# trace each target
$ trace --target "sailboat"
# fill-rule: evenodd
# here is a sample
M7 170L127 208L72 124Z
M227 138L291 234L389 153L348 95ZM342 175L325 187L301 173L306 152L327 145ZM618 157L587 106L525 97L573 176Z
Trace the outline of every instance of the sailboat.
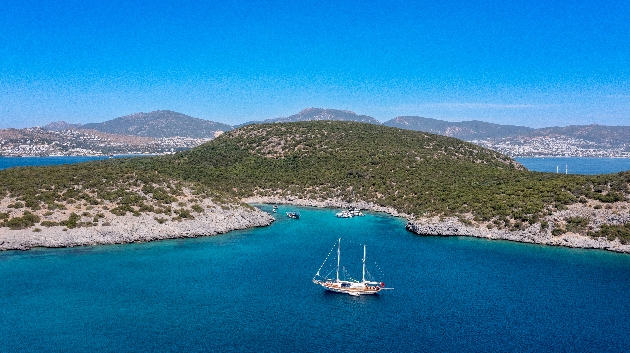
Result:
M348 294L354 296L379 294L378 293L383 290L390 290L394 288L386 288L384 282L367 281L365 277L366 273L366 246L364 245L362 281L356 281L340 280L339 276L340 264L340 240L339 238L337 246L337 255L336 278L327 278L330 273L324 277L319 273L326 263L331 254L334 249L334 247L328 255L326 259L313 278L313 283L317 284L330 291Z

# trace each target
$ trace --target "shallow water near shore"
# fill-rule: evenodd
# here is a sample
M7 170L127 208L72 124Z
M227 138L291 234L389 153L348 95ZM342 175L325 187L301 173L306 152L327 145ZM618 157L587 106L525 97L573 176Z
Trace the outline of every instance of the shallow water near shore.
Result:
M278 221L268 227L234 232L217 236L137 244L0 252L0 351L78 351L135 352L158 351L350 351L359 350L423 352L502 351L625 351L630 350L630 300L630 256L595 250L571 249L460 237L419 237L404 230L405 221L377 213L350 219L337 219L334 210L279 206ZM376 296L353 297L324 291L310 281L338 238L342 238L342 263L355 278L361 278L362 243L367 245L367 263L371 273L395 289ZM300 220L287 219L284 212L298 209L302 216ZM271 206L261 206L264 210L271 211Z

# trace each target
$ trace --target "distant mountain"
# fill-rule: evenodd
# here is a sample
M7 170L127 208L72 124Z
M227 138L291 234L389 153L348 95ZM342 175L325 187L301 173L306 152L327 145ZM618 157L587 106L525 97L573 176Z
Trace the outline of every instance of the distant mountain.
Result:
M467 140L473 140L493 138L500 138L519 135L525 135L530 133L536 129L522 126L504 125L494 124L475 120L458 122L452 122L415 116L400 116L396 118L385 122L384 125L394 127L412 130L421 131Z
M401 116L383 123L388 126L427 132L466 140L507 155L513 157L558 156L591 157L630 157L630 126L577 125L562 127L532 128L520 126L502 125L478 121L450 122L413 116Z
M574 125L563 127L551 127L536 129L529 134L531 136L567 136L593 142L599 145L617 146L620 145L630 145L630 126L608 126L593 124L589 125Z
M372 117L364 115L359 115L354 112L345 110L314 108L307 108L296 114L290 116L271 119L267 119L262 121L251 121L237 126L237 127L254 124L263 123L299 122L306 121L334 120L335 121L351 121L368 123L378 125L382 125L379 121Z
M121 117L101 123L92 123L81 126L81 129L90 129L113 134L142 136L158 138L181 136L195 138L213 138L217 132L223 132L232 130L231 126L221 123L191 117L180 113L167 110L161 110L148 113L137 113Z
M54 131L58 131L76 129L82 126L83 125L79 123L75 124L71 124L64 121L55 121L57 122L52 122L42 127L44 129Z

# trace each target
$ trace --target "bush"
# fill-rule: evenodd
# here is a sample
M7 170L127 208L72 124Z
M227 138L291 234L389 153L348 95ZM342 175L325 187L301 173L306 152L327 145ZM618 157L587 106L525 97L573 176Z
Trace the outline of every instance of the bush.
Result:
M58 226L59 224L59 223L51 221L49 221L45 220L40 223L41 226L49 227L54 226Z
M179 216L176 218L181 219L194 219L194 217L191 213L190 210L182 208L183 209L176 209L174 212Z
M600 225L600 230L595 232L589 232L588 235L595 238L604 237L612 241L618 239L623 244L627 244L630 240L630 223L627 223L623 225L610 225L604 224Z
M554 236L558 236L564 234L566 231L564 229L557 227L552 230L552 235Z
M155 220L160 224L162 224L166 222L168 220L164 218L162 218L154 217L154 221Z
M566 227L566 231L576 233L582 233L585 229L588 224L589 224L589 220L585 218L577 217L571 217L566 219L567 224Z
M35 225L36 223L40 222L40 218L36 215L24 212L26 213L21 217L16 217L9 220L5 222L5 225L14 230L23 229L28 228Z
M62 225L70 229L76 228L78 225L78 221L82 218L77 214L73 212L72 212L67 220L59 222L59 225Z

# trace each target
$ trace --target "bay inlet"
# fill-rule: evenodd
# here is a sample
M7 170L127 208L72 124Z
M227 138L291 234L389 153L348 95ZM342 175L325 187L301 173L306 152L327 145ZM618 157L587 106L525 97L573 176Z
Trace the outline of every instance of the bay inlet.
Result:
M630 256L602 251L549 247L462 237L420 237L404 230L404 220L377 213L350 219L335 218L335 210L279 206L278 214L298 209L302 216L298 221L281 216L270 226L207 237L134 244L2 252L0 256L0 304L4 308L0 320L0 351L110 351L115 352L178 351L328 351L332 350L351 351L365 348L366 342L376 342L383 350L404 352L519 351L624 351L630 348L630 304L624 297L630 290ZM344 270L351 274L361 273L362 243L369 247L368 263L374 274L396 290L373 296L355 297L327 292L309 281L321 263L322 253L327 253L340 236L344 244ZM263 210L271 212L271 206L262 206Z

